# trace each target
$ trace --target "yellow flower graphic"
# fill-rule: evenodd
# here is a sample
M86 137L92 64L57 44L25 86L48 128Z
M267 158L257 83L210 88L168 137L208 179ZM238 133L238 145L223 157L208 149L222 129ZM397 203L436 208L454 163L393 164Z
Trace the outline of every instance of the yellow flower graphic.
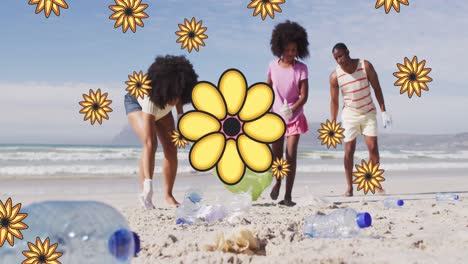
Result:
M178 43L182 43L181 49L188 47L189 53L194 47L196 51L199 51L199 45L205 46L203 39L207 39L209 37L203 33L208 29L205 27L201 27L203 21L196 22L193 16L190 22L186 19L183 20L185 25L181 24L178 25L180 30L174 33L180 37L175 41Z
M371 159L369 163L367 163L363 159L361 166L355 165L358 172L353 172L353 176L357 178L353 182L353 184L358 184L357 191L358 191L364 188L365 195L370 190L374 194L376 188L383 189L379 182L385 181L385 178L381 176L384 172L384 170L379 170L379 163L374 165Z
M144 76L142 71L141 71L137 74L134 70L133 76L129 75L129 81L125 82L128 86L125 91L130 91L130 96L134 96L138 99L139 97L144 98L144 95L149 95L148 89L149 90L153 88L150 86L151 80L147 80L148 76L146 73Z
M276 178L284 178L290 170L289 171L289 166L290 166L285 159L281 158L277 158L273 163L271 170L273 174Z
M149 17L144 11L148 6L147 4L141 4L141 0L114 0L117 5L110 5L109 8L115 13L108 17L112 20L116 20L114 27L116 28L121 26L124 34L128 29L129 26L133 32L136 32L136 24L144 28L144 24L142 20Z
M322 129L317 130L321 135L317 138L322 140L322 145L327 144L328 149L332 144L335 149L337 144L342 144L341 139L345 137L344 136L343 134L344 130L345 129L341 128L341 123L336 124L336 121L331 122L327 119L326 124L322 123L321 122Z
M62 256L62 252L55 252L58 246L58 243L51 245L48 236L44 242L44 244L37 236L35 246L32 242L28 242L28 246L31 251L24 251L21 253L27 257L27 259L21 263L24 264L62 264L57 259Z
M107 112L112 112L112 108L108 107L112 102L111 100L106 100L108 94L104 93L101 97L101 92L99 88L95 94L90 88L89 95L83 94L84 101L79 102L79 104L84 107L79 112L85 114L84 121L91 119L91 123L93 126L96 120L97 120L99 124L102 124L102 118L109 119Z
M31 5L37 5L36 8L35 13L37 14L44 10L45 16L48 18L50 15L52 10L57 16L60 16L60 7L67 9L68 7L67 3L63 0L30 0L29 3Z
M177 148L185 147L188 143L178 132L177 130L174 130L171 136L172 137L172 141Z
M252 0L250 4L246 7L251 8L255 8L253 15L253 16L257 16L260 12L261 14L262 20L265 20L267 13L273 20L274 18L274 11L281 12L282 12L281 7L280 9L279 4L281 4L285 3L285 0Z
M400 79L393 84L396 86L401 86L400 93L401 94L408 92L408 97L411 98L414 92L419 98L421 95L421 89L428 91L429 89L425 82L430 82L433 80L429 76L425 76L431 71L431 68L424 68L426 61L424 60L418 63L418 59L417 56L414 56L411 63L406 56L404 60L404 65L398 63L397 66L401 72L392 73L396 77Z
M24 239L20 230L29 228L26 224L20 222L27 217L27 213L19 213L21 207L21 203L17 204L12 207L12 201L9 197L4 205L0 199L0 247L2 247L6 239L10 245L14 247L14 237L20 239Z
M254 172L264 172L271 168L272 162L272 153L269 144L281 138L285 132L285 125L283 119L277 114L268 112L274 101L274 92L267 83L256 83L247 89L247 83L243 74L235 69L229 69L223 73L219 80L218 88L208 82L199 82L194 88L192 94L192 103L195 110L187 112L180 118L178 125L179 132L189 141L195 142L190 151L189 160L193 168L199 171L206 171L215 167L221 181L228 185L234 185L241 180L247 167Z
M408 0L377 0L375 8L377 9L383 6L385 6L385 11L387 14L390 12L392 5L396 12L398 12L400 11L400 3L405 5L409 5L409 4Z

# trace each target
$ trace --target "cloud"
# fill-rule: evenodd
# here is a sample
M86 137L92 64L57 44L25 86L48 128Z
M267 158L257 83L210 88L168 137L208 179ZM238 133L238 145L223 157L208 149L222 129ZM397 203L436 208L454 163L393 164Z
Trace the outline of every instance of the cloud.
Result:
M28 142L41 143L84 143L107 143L114 135L118 133L126 122L123 100L124 91L112 87L116 85L94 84L70 84L25 83L17 84L9 83L0 85L2 96L0 100L1 123L0 138L0 143L24 143ZM109 120L103 120L103 124L91 125L89 121L83 121L84 115L78 112L82 109L78 102L83 101L82 93L88 94L89 89L97 90L99 87L103 93L108 92L108 99L113 100L110 106L114 111L109 113Z

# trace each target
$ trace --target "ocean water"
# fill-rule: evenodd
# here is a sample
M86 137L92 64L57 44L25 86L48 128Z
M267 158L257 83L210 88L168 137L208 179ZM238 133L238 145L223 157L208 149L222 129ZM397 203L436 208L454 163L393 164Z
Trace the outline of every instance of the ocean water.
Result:
M138 174L138 164L142 148L136 147L57 145L0 145L0 178L39 177L47 178L76 176L83 177L133 177ZM468 169L468 150L462 151L422 151L402 150L398 151L381 150L381 168L388 170L401 171L417 169ZM326 149L318 150L299 148L297 172L343 172L343 151L330 150ZM189 147L180 150L178 154L179 164L178 172L185 173L192 173L197 172L189 165ZM363 159L368 160L368 151L356 151L355 158L355 163L359 163ZM155 173L160 173L163 156L162 152L157 152Z

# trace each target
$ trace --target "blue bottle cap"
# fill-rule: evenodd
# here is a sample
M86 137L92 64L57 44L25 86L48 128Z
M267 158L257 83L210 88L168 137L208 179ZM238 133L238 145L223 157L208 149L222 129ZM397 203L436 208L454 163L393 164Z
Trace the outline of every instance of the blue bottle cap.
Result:
M137 245L133 243L134 239L134 233L124 229L120 229L112 234L108 242L108 248L111 254L120 260L125 261L134 255L134 252L132 252L132 247ZM139 239L138 242L139 245Z
M356 221L359 227L362 228L366 228L372 225L372 220L371 215L367 212L363 212L365 213L358 213L356 219Z
M403 206L404 205L404 201L400 199L397 200L397 205L399 206Z

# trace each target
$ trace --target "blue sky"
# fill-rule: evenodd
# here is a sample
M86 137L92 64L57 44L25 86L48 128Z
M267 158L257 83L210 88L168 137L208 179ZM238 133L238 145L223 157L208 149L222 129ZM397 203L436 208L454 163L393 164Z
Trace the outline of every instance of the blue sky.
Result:
M309 68L310 98L304 109L310 122L324 122L329 116L329 92L328 77L335 65L330 49L337 42L345 42L350 49L352 57L367 59L372 62L379 75L389 113L393 115L394 123L393 132L436 134L468 131L468 122L462 121L467 110L468 94L464 73L468 56L464 48L468 46L468 36L463 33L468 24L465 15L468 11L468 4L458 0L445 5L436 0L410 1L410 6L402 6L400 13L385 14L384 9L374 9L375 1L319 0L291 0L282 5L283 13L277 13L274 20L251 16L254 10L246 8L250 1L218 0L177 0L145 1L149 6L145 12L151 17L143 20L145 28L138 27L136 34L129 30L125 35L108 17L113 13L108 7L114 1L68 0L69 9L62 9L60 18L52 14L47 20L43 13L34 14L35 6L27 5L28 1L6 0L2 6L0 34L0 91L4 94L0 98L0 143L97 143L107 141L120 131L127 123L123 105L124 83L133 71L146 70L157 55L172 54L185 54L194 66L201 79L216 83L221 73L228 68L237 68L244 73L249 84L265 80L268 62L273 59L269 45L271 33L274 25L287 19L298 22L305 27L309 35L311 57L305 61ZM413 58L414 54L427 61L426 66L433 69L429 76L435 80L429 84L430 91L411 99L399 93L399 88L392 85L397 79L391 74L397 70L396 63L402 63L405 56ZM83 120L78 102L82 100L81 94L97 88L109 93L113 111L103 125L91 125ZM177 24L190 17L203 21L208 37L200 51L189 53L176 42Z

